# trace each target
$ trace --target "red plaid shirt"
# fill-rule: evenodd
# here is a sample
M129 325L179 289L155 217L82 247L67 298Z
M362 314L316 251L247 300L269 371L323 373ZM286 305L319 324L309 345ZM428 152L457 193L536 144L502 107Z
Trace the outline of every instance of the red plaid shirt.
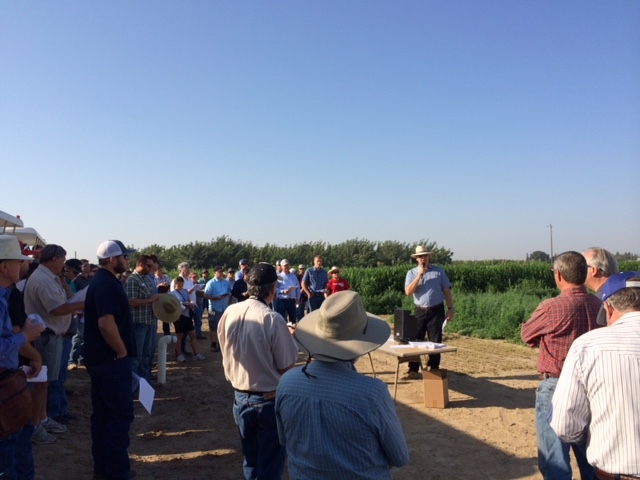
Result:
M587 293L584 286L565 289L559 296L541 302L528 321L522 325L521 338L528 345L532 347L539 346L540 350L537 364L538 372L559 376L569 349L574 340L586 332L598 327L596 323L596 318L602 302L593 295Z

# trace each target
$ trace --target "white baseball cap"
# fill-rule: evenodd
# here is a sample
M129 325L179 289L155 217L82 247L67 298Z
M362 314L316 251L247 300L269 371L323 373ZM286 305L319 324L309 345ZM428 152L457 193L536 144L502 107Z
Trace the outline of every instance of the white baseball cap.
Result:
M97 256L98 260L125 255L131 255L137 251L133 249L127 249L121 241L117 240L108 240L99 245L97 252Z

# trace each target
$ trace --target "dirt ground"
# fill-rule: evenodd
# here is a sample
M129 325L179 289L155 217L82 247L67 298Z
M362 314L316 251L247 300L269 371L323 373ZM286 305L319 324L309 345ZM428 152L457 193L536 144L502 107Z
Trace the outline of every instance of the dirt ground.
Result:
M424 408L422 381L401 381L398 386L397 409L410 451L410 464L392 472L395 479L537 479L534 405L537 382L535 363L537 351L500 341L493 341L450 335L443 341L458 348L458 352L443 355L441 367L449 370L449 406L444 410ZM136 400L134 423L131 430L130 457L139 479L242 479L240 443L231 412L232 390L224 378L220 353L209 352L209 342L201 339L198 343L207 360L200 362L191 360L184 364L176 364L174 355L169 355L166 385L156 385L156 399L150 416ZM83 367L70 372L67 387L74 392L69 398L71 411L79 416L53 445L34 445L37 478L41 480L60 480L92 478L89 423L91 413L89 376ZM395 357L375 351L372 355L378 377L388 385L392 394L396 365ZM371 367L365 355L356 365L361 373L371 375Z

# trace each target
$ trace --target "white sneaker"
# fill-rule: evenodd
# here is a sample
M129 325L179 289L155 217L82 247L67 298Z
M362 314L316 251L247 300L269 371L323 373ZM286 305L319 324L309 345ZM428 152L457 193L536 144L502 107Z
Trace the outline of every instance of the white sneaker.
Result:
M49 434L43 427L42 425L38 425L34 430L31 440L33 444L51 444L56 442L57 438L53 435Z
M196 354L194 357L195 360L204 360L206 357L204 355L200 354Z
M178 356L177 359L178 362L182 363L186 362L186 360L185 356L181 354L181 355Z
M67 431L67 427L57 422L51 418L47 417L45 421L40 424L48 433L63 433Z

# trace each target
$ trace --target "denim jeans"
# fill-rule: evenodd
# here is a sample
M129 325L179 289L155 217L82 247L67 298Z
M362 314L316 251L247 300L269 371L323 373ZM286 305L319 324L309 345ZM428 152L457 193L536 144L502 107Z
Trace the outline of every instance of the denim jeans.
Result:
M134 418L133 411L132 370L131 362L129 356L122 359L86 368L91 378L91 397L92 405L91 426L92 452L94 463L94 473L101 475L110 480L121 480L128 479L130 467L128 449L130 441L129 436L129 430Z
M3 480L33 480L35 472L32 451L31 437L35 428L30 422L22 427L19 431L0 440L0 477Z
M69 363L81 364L83 360L84 336L84 320L78 322L78 328L77 333L73 336L71 350L68 362Z
M536 392L536 432L538 447L538 464L540 472L545 480L572 480L572 474L569 455L570 447L575 455L582 480L595 480L595 470L588 462L586 456L586 444L571 444L563 442L559 439L549 424L549 414L553 396L558 380L557 378L549 378L540 382Z
M153 326L139 323L134 323L134 331L137 353L137 357L132 357L131 362L132 370L147 381L150 379L151 371L151 365L154 353L152 337L153 331Z
M67 338L63 338L62 353L62 359L65 360L61 362L58 376L58 380L50 381L48 386L47 403L47 415L52 418L67 414L68 412L68 399L64 388L67 377L67 371L68 361L72 347L72 340Z
M233 409L234 420L239 430L244 458L243 467L245 480L263 479L276 480L280 479L284 468L285 455L286 449L279 443L275 413L275 399L265 400L262 395L246 393L236 391Z
M286 322L296 323L296 299L278 299L276 312L282 315Z
M197 337L201 337L202 335L202 326L203 308L200 306L196 306L194 312L194 321L195 333Z
M324 301L325 297L321 294L317 294L317 295L312 296L308 301L309 312L314 311L320 308L320 307Z

